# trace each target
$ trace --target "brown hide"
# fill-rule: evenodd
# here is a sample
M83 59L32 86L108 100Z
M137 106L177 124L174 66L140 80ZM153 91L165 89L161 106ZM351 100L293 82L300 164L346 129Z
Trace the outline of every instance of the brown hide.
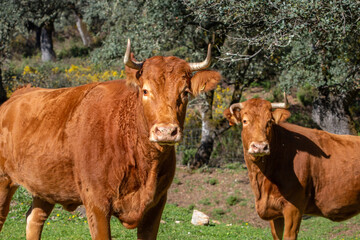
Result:
M289 115L288 111L279 108L273 113L269 102L259 99L253 99L243 103L237 122L243 122L242 138L243 142L245 159L251 184L255 197L256 209L260 217L266 220L271 220L272 232L274 239L281 239L283 234L285 239L296 239L299 230L302 214L308 214L325 217L335 221L342 221L360 213L360 137L345 135L336 135L323 131L306 128L283 122ZM270 145L270 152L262 156L257 156L249 153L250 143L255 141L268 141ZM235 117L227 112L224 117Z
M145 61L143 68L136 75L136 83L130 79L88 84L78 87L58 89L22 88L0 107L0 229L5 221L11 197L18 185L24 186L34 197L34 202L27 215L27 239L39 239L42 227L54 204L59 203L69 210L74 210L79 204L85 204L92 239L110 239L110 216L115 215L128 228L138 227L138 239L155 239L166 198L167 191L173 179L176 164L173 144L181 140L188 97L187 93L202 91L192 86L207 85L203 91L210 91L220 79L220 74L213 71L201 71L192 76L187 62L174 57L154 57ZM180 134L180 138L167 140L165 146L162 142L150 139L154 124L170 124L177 124L176 134Z

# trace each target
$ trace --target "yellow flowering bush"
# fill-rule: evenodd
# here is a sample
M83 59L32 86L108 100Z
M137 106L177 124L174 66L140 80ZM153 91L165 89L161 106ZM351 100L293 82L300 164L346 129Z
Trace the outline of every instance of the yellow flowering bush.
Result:
M100 82L123 78L125 75L124 71L112 70L98 71L95 66L90 64L78 65L71 64L70 66L64 69L58 66L48 65L32 66L28 64L21 70L21 74L17 71L12 70L11 74L5 82L5 88L9 96L20 86L30 84L35 87L54 88L76 86L93 82Z

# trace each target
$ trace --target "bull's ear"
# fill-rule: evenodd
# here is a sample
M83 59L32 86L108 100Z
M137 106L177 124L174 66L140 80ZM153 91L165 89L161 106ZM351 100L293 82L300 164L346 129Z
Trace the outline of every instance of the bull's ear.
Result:
M194 96L196 96L199 94L203 92L207 92L216 88L216 85L220 82L221 78L221 74L219 72L210 70L205 70L201 71L198 71L191 79L191 91Z
M140 82L139 79L142 70L137 70L129 67L125 65L126 81L127 84L129 85L136 86L134 87L140 86ZM136 60L133 53L132 52L130 56L131 60L136 61Z
M278 123L286 121L291 115L291 114L288 110L284 109L276 109L272 114L276 124L278 124Z
M233 116L233 113L232 115L229 108L228 108L224 110L223 114L225 118L229 121L229 125L232 126L240 123L241 121L240 113L239 111L235 111Z

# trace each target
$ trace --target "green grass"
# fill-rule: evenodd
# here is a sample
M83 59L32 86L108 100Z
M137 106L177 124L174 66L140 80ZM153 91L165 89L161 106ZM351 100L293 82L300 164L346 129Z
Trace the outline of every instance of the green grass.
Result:
M226 239L271 239L270 228L263 229L253 227L246 223L230 225L224 224L210 224L210 226L195 226L190 223L192 214L192 208L181 208L174 205L168 204L165 208L162 218L165 222L160 225L158 239L178 240L189 239L207 239L211 240ZM65 212L60 206L56 206L45 225L42 237L46 240L50 240L75 239L73 240L91 239L90 236L86 218L79 215L80 214ZM360 239L360 215L347 221L339 223L332 222L323 218L311 218L303 221L299 236L299 239ZM21 239L25 239L25 215L31 201L30 196L21 187L14 197L10 213L2 231L0 234L0 239L9 239L14 240ZM124 239L136 239L136 230L126 230L116 218L111 219L112 238L115 240ZM359 226L358 231L347 232L349 226L354 226L354 224ZM180 221L180 223L175 222Z

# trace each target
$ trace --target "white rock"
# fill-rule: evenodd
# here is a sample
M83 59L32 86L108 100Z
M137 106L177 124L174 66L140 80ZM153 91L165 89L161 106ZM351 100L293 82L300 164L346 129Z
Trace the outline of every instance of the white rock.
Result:
M208 216L202 212L194 209L191 222L194 225L208 225L209 223L209 216Z

